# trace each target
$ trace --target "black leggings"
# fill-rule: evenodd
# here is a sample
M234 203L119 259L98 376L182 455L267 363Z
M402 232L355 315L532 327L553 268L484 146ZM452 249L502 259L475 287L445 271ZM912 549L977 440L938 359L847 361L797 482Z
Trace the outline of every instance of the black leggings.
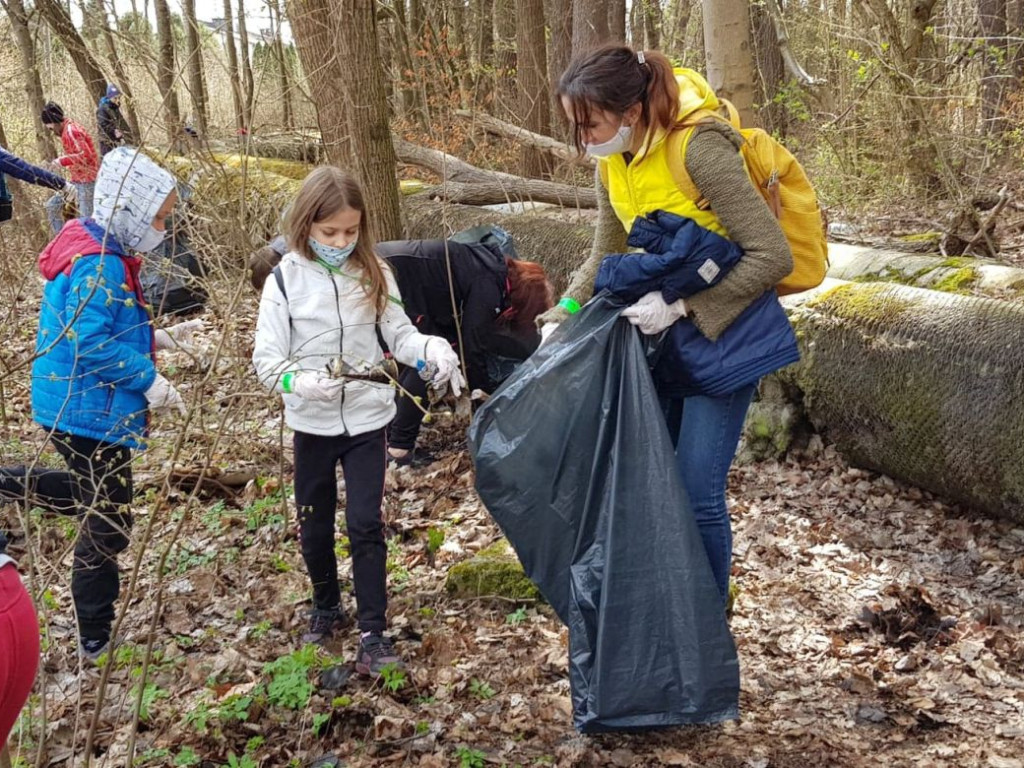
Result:
M130 506L133 496L130 448L55 431L50 439L67 464L69 471L17 468L0 470L0 501L16 501L21 499L62 514L80 515L82 520L74 552L72 580L72 594L82 638L107 638L115 615L114 605L118 597L120 584L117 555L127 547L132 521Z
M389 428L388 443L391 448L414 450L424 415L422 410L413 402L412 397L420 397L423 408L427 407L427 382L422 379L414 368L406 366L400 371L398 383L406 391L396 398L397 412Z
M346 483L346 523L351 555L359 629L363 632L382 632L386 627L386 550L382 512L386 459L385 433L384 428L356 436L322 436L299 432L294 433L295 470L294 481L300 528L301 549L312 584L314 609L329 610L341 606L335 550L335 520L338 503L336 468L340 460Z

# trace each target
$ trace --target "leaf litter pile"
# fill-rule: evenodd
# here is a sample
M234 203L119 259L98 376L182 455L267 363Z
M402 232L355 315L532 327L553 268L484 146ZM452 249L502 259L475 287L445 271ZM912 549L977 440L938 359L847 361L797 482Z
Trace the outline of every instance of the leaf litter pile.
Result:
M730 483L738 596L732 623L742 668L741 721L713 727L581 738L571 728L566 631L543 604L484 598L456 599L444 587L447 570L498 540L500 534L475 495L462 424L439 424L424 431L424 446L440 458L426 468L389 470L386 503L391 633L409 668L372 682L351 672L358 633L344 630L325 651L299 647L310 596L290 506L291 439L281 431L278 404L261 390L248 368L255 309L251 297L241 297L231 312L212 311L201 355L165 354L160 366L179 386L191 408L187 422L154 419L153 447L136 459L137 496L132 546L121 556L123 621L105 670L79 668L69 584L75 525L66 518L6 507L1 514L37 599L45 647L38 686L12 737L13 754L26 765L83 766L87 743L96 766L386 766L748 766L981 766L1024 768L1024 528L971 516L883 475L852 468L818 438L783 462L761 462L733 468ZM61 465L29 418L27 376L6 378L2 462ZM37 299L17 294L12 313L26 322L5 324L4 355L22 361L32 352ZM342 514L336 542L347 610L354 609Z

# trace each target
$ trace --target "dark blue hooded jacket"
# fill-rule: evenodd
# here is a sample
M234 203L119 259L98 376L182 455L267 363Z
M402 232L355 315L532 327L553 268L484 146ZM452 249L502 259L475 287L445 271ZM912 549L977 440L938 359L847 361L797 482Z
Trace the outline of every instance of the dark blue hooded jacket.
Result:
M681 318L665 332L653 371L656 387L661 394L676 397L699 395L722 396L735 391L799 359L796 338L775 291L771 289L750 304L715 341L708 340L688 318ZM628 239L629 246L644 249L643 253L614 254L604 258L595 283L595 292L605 290L631 304L650 291L660 290L667 304L690 296L719 282L743 255L738 245L684 217L662 211L656 211L635 222Z

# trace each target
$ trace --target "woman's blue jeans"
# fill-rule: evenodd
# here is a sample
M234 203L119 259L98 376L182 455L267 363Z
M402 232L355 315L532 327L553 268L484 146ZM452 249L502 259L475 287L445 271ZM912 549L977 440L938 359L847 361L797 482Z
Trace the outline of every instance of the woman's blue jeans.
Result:
M686 490L723 603L727 602L732 550L731 524L726 503L726 488L729 469L736 452L746 414L757 386L755 382L729 395L718 397L694 396L680 399L663 398L662 403L671 438L676 447L676 460L683 486Z

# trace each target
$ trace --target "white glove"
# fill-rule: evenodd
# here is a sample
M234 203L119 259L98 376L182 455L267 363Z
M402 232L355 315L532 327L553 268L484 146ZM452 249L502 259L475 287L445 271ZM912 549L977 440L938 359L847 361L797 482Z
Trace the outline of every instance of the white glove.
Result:
M646 294L634 304L622 311L621 316L626 318L645 335L655 335L670 327L678 319L687 315L687 308L682 298L669 305L665 302L660 291L655 291Z
M77 193L77 189L72 183L67 183L60 191L62 199L65 204L77 206L77 201L78 197Z
M180 348L187 352L193 352L194 348L192 344L193 336L196 331L204 327L204 320L197 318L176 324L165 329L158 329L155 333L155 346L157 350L164 350Z
M170 382L162 374L157 373L153 382L144 394L151 410L155 413L165 413L173 409L184 415L186 411L185 405L181 396Z
M539 346L543 346L548 340L555 330L559 327L560 323L550 322L543 325L540 330L541 337L541 341Z
M61 162L61 158L57 158L49 162L52 168L57 171L61 171L65 170L65 169Z
M323 374L308 371L297 373L291 381L291 392L306 400L328 402L340 400L345 383L344 379L333 379Z
M460 359L446 340L439 337L433 337L427 344L424 352L427 362L436 365L437 371L430 383L436 388L440 388L447 384L456 398L467 384L461 370Z

